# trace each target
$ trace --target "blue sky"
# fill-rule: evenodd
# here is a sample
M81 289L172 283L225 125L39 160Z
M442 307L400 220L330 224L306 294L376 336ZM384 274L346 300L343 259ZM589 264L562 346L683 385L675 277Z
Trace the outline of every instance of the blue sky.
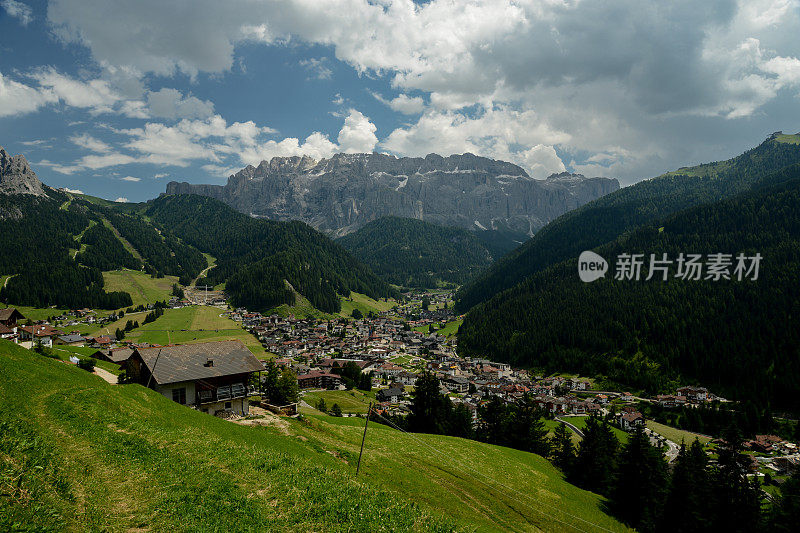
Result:
M409 156L471 152L517 163L538 179L562 170L616 177L626 184L684 165L730 157L762 141L771 131L800 131L800 9L796 0L661 2L641 0L577 1L434 0L419 4L406 0L232 0L228 1L0 0L0 145L13 154L24 153L43 182L112 199L146 200L162 193L168 180L222 184L236 169L276 156L306 154L319 159L337 152L377 151Z

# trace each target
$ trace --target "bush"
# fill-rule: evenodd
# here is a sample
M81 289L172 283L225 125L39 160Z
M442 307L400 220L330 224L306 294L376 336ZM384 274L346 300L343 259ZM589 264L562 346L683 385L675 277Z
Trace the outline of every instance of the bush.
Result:
M77 366L80 368L85 370L89 372L94 372L95 364L95 360L90 358L83 359L79 359Z

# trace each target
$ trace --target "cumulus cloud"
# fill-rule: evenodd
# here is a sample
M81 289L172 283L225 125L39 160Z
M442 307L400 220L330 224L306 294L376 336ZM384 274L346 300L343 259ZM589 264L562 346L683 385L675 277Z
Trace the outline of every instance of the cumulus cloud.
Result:
M124 197L119 197L115 199L114 202L121 203L127 203L129 202L128 198Z
M78 189L74 189L66 187L63 187L62 190L63 190L70 193L77 194L84 194L84 192L82 190Z
M393 110L408 115L413 115L421 113L424 109L425 105L424 99L418 96L412 97L405 94L402 94L390 100L383 97L377 93L372 93L375 98L389 107Z
M350 109L343 126L338 135L339 150L346 153L372 152L375 146L378 142L375 132L377 128L365 115L355 109Z
M395 153L422 156L432 152L448 154L468 152L518 163L534 177L541 177L566 169L551 145L569 142L571 137L565 132L554 129L533 111L518 111L505 107L495 107L484 111L476 117L469 117L449 111L429 110L414 124L395 129L381 144L382 148Z
M314 132L303 139L288 137L277 140L272 138L278 133L270 127L260 126L251 121L228 123L219 114L204 120L184 119L173 125L148 121L142 128L119 129L110 128L111 133L123 139L110 145L86 133L69 137L73 144L93 152L77 159L68 165L44 160L38 163L60 173L69 175L80 172L136 164L151 164L165 166L186 167L198 161L205 172L215 176L226 176L249 164L254 165L277 156L309 156L315 159L327 158L338 152L370 152L376 144L375 127L360 111L351 108L338 135L338 144L333 142L324 133ZM141 181L138 177L126 176L119 179L126 181ZM154 174L156 179L168 176L166 172Z
M587 159L595 153L617 154L605 169L629 173L651 170L723 145L722 139L748 140L761 111L786 95L798 95L797 67L800 45L796 35L800 20L797 0L713 0L709 2L641 0L578 1L492 0L413 2L409 0L332 0L322 3L309 0L288 0L278 3L199 0L188 13L182 5L150 0L135 3L101 0L52 0L47 14L61 39L86 45L98 61L158 74L226 72L235 64L237 44L258 42L273 46L296 41L330 47L337 58L361 73L388 78L401 95L388 104L398 113L422 114L416 123L396 130L383 143L393 150L420 150L420 139L430 136L440 122L454 124L458 132L435 144L442 147L468 147L486 155L504 154L530 169L558 167L550 148L581 165L599 165ZM507 109L508 130L519 132L547 127L568 134L568 139L546 141L547 135L528 135L525 141L513 140L490 120L495 107ZM352 127L338 144L369 148L374 131ZM495 136L467 132L471 125L488 122ZM403 94L426 93L432 110L414 98ZM620 146L627 146L631 155L621 155ZM528 113L535 113L536 123L528 122Z
M21 25L26 26L33 20L33 9L25 3L14 0L0 0L0 5L7 13L10 16L18 19Z

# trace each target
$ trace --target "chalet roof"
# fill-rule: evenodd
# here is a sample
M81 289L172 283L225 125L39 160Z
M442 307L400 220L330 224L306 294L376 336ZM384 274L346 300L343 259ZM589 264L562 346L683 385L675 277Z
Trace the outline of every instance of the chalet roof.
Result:
M263 370L263 364L239 340L231 340L172 346L157 348L138 348L134 351L140 356L158 383L162 385L171 383L255 372ZM209 361L213 361L213 365L206 366Z
M18 319L24 319L25 317L15 308L5 308L0 310L0 321L6 321L14 317Z
M62 342L69 343L80 342L85 340L84 337L78 334L70 334L68 335L63 335L58 337Z
M133 354L134 350L129 348L110 349L107 357L113 362L116 363L120 363L126 360Z

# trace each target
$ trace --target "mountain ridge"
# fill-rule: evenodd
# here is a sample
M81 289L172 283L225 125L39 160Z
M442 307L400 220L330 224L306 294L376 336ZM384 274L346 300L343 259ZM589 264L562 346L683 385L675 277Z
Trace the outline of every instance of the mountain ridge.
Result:
M528 277L561 261L577 256L581 251L591 249L614 240L620 235L641 225L696 205L730 197L747 190L763 175L800 162L800 145L780 140L785 137L776 133L757 146L731 159L684 168L642 181L599 198L563 215L550 223L520 247L511 252L461 288L456 296L456 308L463 312L522 282Z
M230 176L226 185L192 184L174 181L167 184L166 194L198 194L219 199L238 210L255 216L279 220L302 220L318 230L338 237L351 233L369 222L385 216L413 218L440 225L475 230L506 228L531 235L549 221L566 212L619 188L619 182L612 178L589 178L576 174L555 174L543 180L532 179L522 168L512 163L482 157L469 153L447 156L430 154L423 158L399 157L382 154L340 154L317 161L307 156L275 157L256 166L250 165Z
M46 196L43 185L29 165L24 155L19 154L12 156L0 145L0 193L11 194L29 194L37 196Z

